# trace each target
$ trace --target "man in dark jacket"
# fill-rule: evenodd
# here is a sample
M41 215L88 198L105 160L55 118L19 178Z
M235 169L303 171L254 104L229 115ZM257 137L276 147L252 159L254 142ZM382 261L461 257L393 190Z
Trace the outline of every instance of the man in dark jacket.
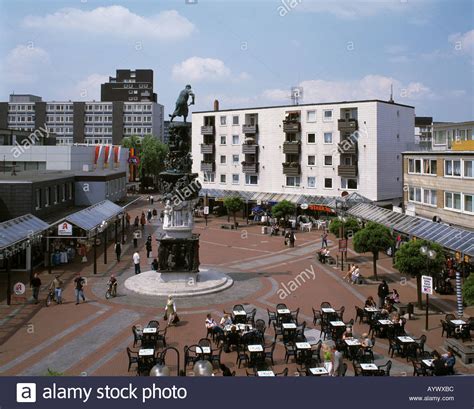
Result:
M30 285L33 291L33 297L35 301L35 304L38 304L39 300L38 302L39 291L42 283L38 275L38 273L35 273L33 278L31 280Z
M77 275L75 279L74 280L75 285L76 301L76 305L80 303L80 298L82 298L83 302L85 302L85 298L83 290L83 288L85 284L85 280L78 272Z
M387 283L384 279L383 282L379 285L378 290L379 304L379 308L383 308L385 301L386 296L389 294L389 288Z

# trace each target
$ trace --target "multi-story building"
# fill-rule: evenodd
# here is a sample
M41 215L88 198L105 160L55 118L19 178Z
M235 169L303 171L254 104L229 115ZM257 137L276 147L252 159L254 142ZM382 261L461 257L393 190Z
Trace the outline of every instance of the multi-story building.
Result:
M433 117L423 117L415 116L415 142L419 147L419 148L424 150L431 149L432 143Z
M339 196L346 193L356 192L374 201L399 204L402 197L402 153L414 140L414 107L377 100L366 100L284 106L194 112L192 123L192 141L193 171L199 173L204 188L237 191L251 191L318 196Z
M469 122L434 125L433 149L429 151L412 151L404 152L404 203L406 213L473 229L474 221L474 122Z
M120 101L137 102L157 102L157 94L153 92L153 70L149 69L128 70L120 69L116 71L116 77L109 77L109 82L101 84L101 101L106 102Z

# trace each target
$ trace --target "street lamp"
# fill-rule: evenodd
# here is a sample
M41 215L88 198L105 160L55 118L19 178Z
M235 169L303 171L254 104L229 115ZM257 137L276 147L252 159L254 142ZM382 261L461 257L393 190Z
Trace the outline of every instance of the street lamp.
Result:
M341 222L339 233L340 240L345 240L345 234L344 230L346 219L345 215L348 208L346 201L342 198L343 199L336 198L336 209L338 213L338 218ZM344 248L340 246L341 258L341 271L345 270L344 269L344 252L346 252L346 262L347 260L347 240ZM341 244L341 242L338 243Z
M100 226L102 233L103 231L104 249L104 264L107 264L107 229L108 225L107 221L102 221L101 225Z
M172 350L176 354L177 360L177 375L180 376L180 355L178 349L169 346L162 351L157 359L157 363L151 369L149 375L155 377L171 376L170 368L165 363L167 351Z
M424 256L431 260L435 260L437 255L436 251L427 247L427 246L424 245L420 247L420 253ZM426 294L426 304L425 325L425 329L427 332L428 328L428 323L429 303L429 296L427 292Z
M209 361L205 360L200 360L195 363L195 364L193 368L194 376L198 376L200 377L207 376L212 376L213 374L213 367L211 363Z

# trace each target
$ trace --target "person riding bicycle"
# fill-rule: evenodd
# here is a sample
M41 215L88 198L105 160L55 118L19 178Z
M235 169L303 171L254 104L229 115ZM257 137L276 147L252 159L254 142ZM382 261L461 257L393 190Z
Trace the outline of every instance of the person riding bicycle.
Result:
M118 283L117 280L114 275L111 275L111 276L108 282L108 287L111 294L115 295L116 293Z

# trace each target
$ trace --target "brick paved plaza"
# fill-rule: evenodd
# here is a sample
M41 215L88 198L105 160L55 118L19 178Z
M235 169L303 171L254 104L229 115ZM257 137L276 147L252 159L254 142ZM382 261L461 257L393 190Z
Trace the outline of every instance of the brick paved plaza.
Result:
M43 306L47 292L44 288L40 294L40 304L1 304L0 317L1 326L0 373L6 375L45 375L49 370L71 375L135 375L134 370L128 372L127 346L133 348L132 325L145 326L151 320L159 320L161 329L165 328L164 315L165 297L141 296L127 292L123 286L125 279L133 274L131 234L128 233L121 261L117 264L112 246L108 249L108 264L104 266L102 254L98 255L98 274L93 276L90 256L87 264L76 263L54 269L67 282L64 293L65 302L61 305ZM300 307L299 322L306 321L306 337L311 342L319 341L321 327L313 324L312 306L319 311L321 302L328 301L335 309L345 306L344 321L355 318L355 306L363 307L365 299L371 294L376 300L378 283L369 280L364 285L351 285L343 280L344 273L337 267L319 263L315 255L321 244L321 231L298 233L295 248L284 247L283 238L261 234L261 226L242 223L238 230L221 230L220 225L228 220L210 217L207 228L202 218L197 218L195 232L200 234L201 269L219 270L229 275L235 282L230 289L211 295L176 299L177 311L181 319L180 324L167 328L166 343L178 349L183 360L185 345L193 345L206 336L205 319L209 312L217 321L236 304L243 304L246 310L257 309L256 319L261 318L268 324L267 308L275 312L276 303L283 302L292 310ZM427 336L426 349L445 352L440 323L446 312L455 312L456 304L454 296L433 295L428 332L424 331L424 312L415 309L415 315L406 323L406 331L414 337ZM416 302L416 284L413 279L403 279L391 266L392 259L382 254L379 263L379 277L387 279L390 289L397 288L403 303ZM377 338L374 350L376 365L382 365L390 358L393 362L391 376L411 376L414 368L405 358L389 357L387 340ZM289 374L296 373L297 366L292 357L286 364L284 344L278 340L274 354L275 360L272 369L277 372L289 367ZM77 270L87 279L85 294L87 302L76 306L72 279ZM371 276L372 258L367 254L358 254L349 249L349 262L359 263L364 277ZM282 290L288 286L288 282L305 270L315 273L283 299ZM236 364L237 352L222 353L222 362L239 375L245 375L248 369L244 363L239 370ZM111 273L115 274L119 280L118 296L110 300L105 299L106 284ZM142 271L150 270L151 258L147 259L143 239L139 242ZM160 230L160 222L154 219L145 229L143 236L156 235ZM130 210L132 218L150 205L142 197ZM465 365L458 358L455 371L459 373L474 373L473 365ZM354 327L355 336L360 336L369 330L368 325L357 322ZM44 287L48 286L53 277L43 270L40 276ZM273 341L274 329L267 326L265 337L267 345ZM333 255L338 254L334 237L330 236L329 247ZM353 375L352 363L346 359L348 366L347 375ZM473 308L466 310L466 315L471 316ZM156 241L152 253L156 255ZM187 372L192 371L192 366L188 366Z

